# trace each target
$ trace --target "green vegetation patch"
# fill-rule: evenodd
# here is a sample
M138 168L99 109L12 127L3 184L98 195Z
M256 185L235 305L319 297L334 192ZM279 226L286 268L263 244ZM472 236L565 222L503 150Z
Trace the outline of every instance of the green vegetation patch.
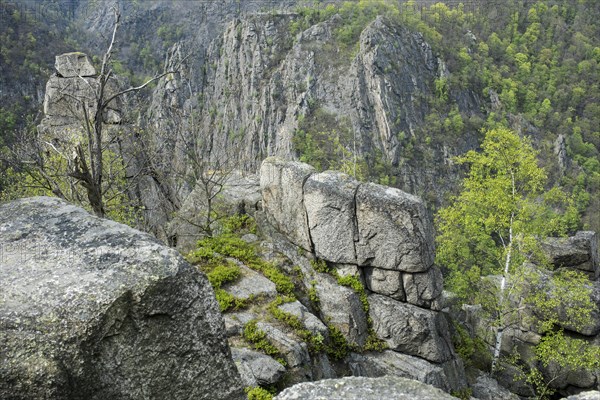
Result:
M288 365L279 351L267 338L266 333L258 328L257 324L258 320L253 320L244 325L243 335L244 339L251 343L254 349L261 350L278 361L284 366Z
M272 400L273 398L273 393L272 393L265 389L261 387L247 387L246 389L245 387L245 392L248 398L248 400Z

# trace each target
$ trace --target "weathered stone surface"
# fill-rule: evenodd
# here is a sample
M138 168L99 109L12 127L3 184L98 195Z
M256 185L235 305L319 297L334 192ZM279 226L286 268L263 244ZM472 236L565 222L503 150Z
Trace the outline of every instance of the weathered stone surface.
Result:
M321 400L325 399L364 400L379 400L384 399L407 400L456 400L456 398L432 386L413 380L400 377L388 376L377 378L355 377L348 377L337 379L327 379L316 382L307 382L298 384L286 389L276 396L273 400Z
M287 237L295 244L307 250L312 250L312 244L308 228L307 217L303 197L303 187L306 180L315 171L313 167L302 163L283 160L275 157L269 157L262 162L260 173L260 186L262 193L263 207L271 224Z
M311 355L312 361L312 374L313 380L330 379L339 377L338 376L331 362L325 353L320 353Z
M549 383L549 387L556 389L565 389L570 386L580 388L595 388L597 381L597 372L583 369L573 370L567 371L554 362L550 362L548 366L540 366L541 372Z
M367 317L359 297L352 289L344 286L340 286L334 278L327 274L322 273L318 273L318 277L316 287L317 294L319 298L321 311L325 319L329 320L329 323L339 329L349 343L361 346L364 346L367 336Z
M358 264L361 265L408 272L425 272L433 265L434 250L433 231L431 224L427 221L427 214L423 202L417 197L404 192L400 190L371 183L361 184L357 192L356 200L359 241L356 245Z
M424 273L406 273L402 274L404 290L406 294L406 301L417 306L439 310L440 308L441 302L434 301L441 296L443 288L443 278L440 269L434 266Z
M486 374L480 373L477 377L475 383L471 386L473 398L474 397L479 400L519 400L519 396L509 391L505 388L499 385L497 381Z
M338 264L332 263L331 265L339 276L344 277L353 276L361 280L364 285L364 281L361 273L362 268L356 265L352 264Z
M391 349L411 355L418 356L430 361L440 363L452 359L454 354L449 335L449 329L445 318L438 312L423 309L406 303L402 303L381 295L373 294L369 296L370 313L373 321L373 328L377 336L386 342Z
M424 383L429 384L448 392L466 387L466 382L464 374L464 369L461 365L456 368L458 373L450 376L455 379L450 379L441 365L431 363L423 359L389 350L380 353L376 352L363 354L351 353L346 360L354 376L376 377L389 376L397 376L417 380Z
M86 105L88 115L94 115L96 111L95 91L98 89L98 83L95 78L64 78L53 76L47 81L44 102L44 111L45 117L44 124L47 126L60 126L72 124L81 124L81 121L85 121L85 116L82 106Z
M585 392L574 395L569 396L564 399L567 400L600 400L600 391L589 391Z
M310 358L306 344L306 343L292 339L291 337L277 328L267 323L259 322L256 327L265 333L267 338L280 352L283 356L289 368L299 367L307 365L310 363Z
M402 272L395 270L386 270L379 268L366 267L364 270L365 279L368 289L376 293L384 295L400 301L406 301L402 277Z
M548 238L542 242L542 248L552 263L556 267L566 267L575 268L589 273L592 277L596 279L600 277L600 272L598 246L598 237L596 233L591 231L578 231L575 236L564 238Z
M230 337L238 335L242 335L244 326L249 322L257 318L257 316L255 313L244 311L238 312L228 312L223 315L225 326L226 337Z
M256 297L273 298L277 295L276 285L270 280L265 277L261 274L252 270L239 262L238 265L240 267L242 276L236 282L224 285L222 288L235 297L242 299L248 299Z
M65 78L76 77L87 77L96 75L96 71L88 56L86 54L79 52L71 52L55 56L55 68L58 73L61 76Z
M518 368L508 363L500 362L500 367L495 374L495 377L500 385L519 396L528 398L535 395L530 384L521 379L516 378L522 375L522 371Z
M308 223L316 257L336 263L356 263L356 257L354 244L358 237L355 214L355 194L359 184L356 180L341 172L328 171L311 175L306 181L304 188L304 203L308 218Z
M274 359L262 353L243 348L232 348L232 357L237 367L245 387L255 387L261 385L269 385L274 384L280 380L285 372L285 367Z
M173 250L163 246L150 236L120 224L92 216L83 210L55 198L31 198L0 205L0 338L2 357L0 365L0 398L21 399L105 399L109 398L244 399L239 377L223 334L223 321L211 287L204 275L188 264Z
M302 323L305 328L310 331L314 334L321 334L325 339L328 335L328 329L322 321L314 315L303 305L297 301L293 301L295 302L285 303L279 306L280 309L297 317Z

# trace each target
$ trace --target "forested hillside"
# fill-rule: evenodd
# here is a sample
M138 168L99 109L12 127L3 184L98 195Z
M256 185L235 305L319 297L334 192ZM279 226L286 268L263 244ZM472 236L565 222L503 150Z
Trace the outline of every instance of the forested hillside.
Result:
M598 66L600 62L600 6L595 0L458 2L368 0L348 2L175 2L118 2L124 18L111 68L135 84L163 69L166 51L179 43L188 65L177 78L180 89L176 94L178 107L192 106L203 132L195 134L202 143L215 136L223 147L243 147L243 164L254 170L266 155L278 154L301 159L321 169L340 168L360 178L389 184L423 196L432 211L445 204L450 194L455 194L463 171L451 158L477 147L483 138L482 130L505 125L531 138L550 177L548 185L558 184L573 193L585 227L600 230L598 192L600 185L600 118ZM3 141L9 143L14 130L35 125L34 119L41 108L45 79L51 74L54 55L64 51L89 50L97 65L111 28L111 9L93 1L48 3L45 14L26 1L2 5L2 85L0 123ZM166 104L164 86L158 85L149 110L137 109L132 117L145 129L173 126L168 120L178 120ZM164 132L149 133L150 137L160 137ZM253 60L242 58L253 52Z
M306 8L300 12L304 18L291 25L292 31L329 18L338 12L344 22L335 32L335 42L338 48L350 52L357 48L359 35L366 24L379 14L423 34L435 53L445 60L447 69L434 81L435 95L428 98L429 111L417 132L396 131L407 158L425 159L432 146L453 143L468 131L504 126L508 126L532 138L551 177L551 184L559 184L574 192L579 211L588 211L584 222L590 227L599 229L600 152L600 89L599 84L600 42L600 5L593 1L508 1L485 3L470 2L448 5L438 3L424 8L411 1L401 4L366 2L347 3L338 9L332 6L318 9ZM328 135L316 136L324 142L312 146L305 131L300 133L296 146L301 158L322 166L336 165L335 151L327 152ZM462 93L470 92L482 99L481 110L464 110ZM393 167L388 172L392 183L397 173ZM307 132L312 140L316 135Z

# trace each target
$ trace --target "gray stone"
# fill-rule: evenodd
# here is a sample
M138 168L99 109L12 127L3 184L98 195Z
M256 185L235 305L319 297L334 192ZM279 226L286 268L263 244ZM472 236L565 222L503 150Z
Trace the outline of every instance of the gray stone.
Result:
M337 264L333 263L332 266L335 270L338 275L342 277L354 276L358 278L364 283L361 272L361 268L356 265L352 264Z
M205 276L185 262L177 252L162 245L149 235L117 223L92 216L84 210L54 198L30 198L0 205L0 342L2 346L2 362L0 366L0 398L21 399L105 399L109 398L244 399L240 380L223 333L223 321L211 287Z
M97 107L95 93L99 85L95 78L62 78L53 76L47 81L44 102L45 125L50 126L60 126L72 124L81 124L81 121L85 121L85 115L82 107L86 106L88 115L94 115Z
M486 374L480 373L477 377L475 383L471 387L473 396L479 400L519 400L520 398L516 394L512 393L507 389L499 385L497 381Z
M240 238L244 241L248 243L254 243L260 240L258 236L254 234L250 233L246 234L245 234Z
M293 301L295 302L285 303L279 306L280 309L284 311L297 317L302 323L305 328L310 331L314 334L321 334L324 338L328 337L329 332L327 326L318 318L314 315L303 305L297 301Z
M432 386L413 380L400 377L387 376L378 378L354 377L347 377L336 379L327 379L316 382L306 382L295 385L286 389L276 396L273 400L380 400L384 399L405 400L456 400L456 398Z
M354 244L358 237L355 214L355 194L359 184L356 180L341 172L328 171L311 175L306 181L304 188L304 203L307 214L310 233L314 246L314 250L317 257L335 263L356 263L356 257Z
M223 316L225 327L226 336L229 337L242 335L244 326L249 322L257 318L257 315L251 312L242 311L240 312L229 312L224 314Z
M66 78L75 77L87 77L96 75L96 71L88 56L86 54L79 52L71 52L55 56L55 69L61 76Z
M318 277L316 287L317 294L320 301L320 308L324 319L329 321L329 323L339 329L349 343L355 345L362 346L366 343L368 325L367 324L367 316L359 297L352 289L344 286L340 286L332 276L324 273L317 273Z
M445 370L440 364L431 363L423 359L389 350L379 353L375 352L362 354L352 353L348 356L346 360L353 375L369 377L396 376L412 379L434 386L448 392L466 387L466 380L464 374L464 367L455 365L456 374L452 372L450 376L455 379L450 379Z
M122 118L121 114L117 111L115 110L109 109L104 112L103 119L104 123L109 124L119 124L122 122Z
M262 353L243 348L231 348L232 357L237 367L245 387L251 387L271 385L277 383L283 376L286 370L284 366L272 358Z
M591 277L596 279L600 277L600 272L598 246L598 237L596 233L591 231L578 231L575 236L563 238L548 238L542 241L542 248L552 263L556 268L561 267L566 267L575 268L587 272Z
M369 296L370 314L373 321L373 328L377 336L386 342L391 349L411 355L421 357L429 361L440 363L447 361L455 357L449 335L449 328L444 316L437 312L423 309L413 305L399 302L381 295L373 294Z
M292 368L306 366L310 363L310 358L306 344L306 343L294 339L279 329L270 324L262 322L257 323L257 328L264 332L265 332L267 339L277 348L284 358L289 368Z
M246 300L255 297L274 298L277 294L276 285L261 274L252 270L239 262L237 263L241 270L242 277L235 282L223 285L223 289L235 297Z
M569 396L563 399L568 400L600 400L600 391L586 391L588 392L583 392L578 394Z
M406 297L403 286L402 273L396 270L386 270L379 268L375 268L365 267L364 270L366 284L368 289L376 293L384 295L400 301L406 301Z
M303 187L306 180L315 171L313 167L303 163L287 161L274 157L269 157L262 162L260 173L260 186L262 194L263 207L271 224L287 237L295 244L307 250L313 250L309 232L306 212L304 207L303 192Z
M434 302L441 296L443 288L443 278L440 269L435 266L423 273L406 273L402 274L404 290L406 294L406 300L408 303L422 307L440 310L441 302Z
M546 366L540 366L540 368L547 381L551 382L549 386L555 389L565 389L570 385L579 388L587 389L592 389L595 387L597 380L596 373L593 371L583 369L571 370L566 370L562 368L555 362L551 362Z
M330 379L338 377L333 365L326 354L322 352L315 354L311 355L312 361L312 376L313 380Z
M370 183L360 185L356 195L357 218L358 222L359 241L356 245L358 265L377 267L390 270L398 270L406 272L425 272L433 265L434 250L433 229L427 218L427 213L423 202L417 197L404 192L400 190Z
M531 385L521 378L522 376L522 371L518 368L508 363L500 361L500 368L495 372L495 377L499 385L516 394L519 396L528 398L535 395Z

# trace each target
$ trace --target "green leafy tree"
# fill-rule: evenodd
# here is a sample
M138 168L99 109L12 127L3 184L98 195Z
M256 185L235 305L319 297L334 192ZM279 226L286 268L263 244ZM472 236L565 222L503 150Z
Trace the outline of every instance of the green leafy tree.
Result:
M588 323L593 308L585 278L574 271L550 273L538 271L528 260L543 265L544 257L540 250L539 239L547 236L564 234L578 226L578 214L572 201L557 188L545 191L546 173L537 164L536 152L528 140L505 128L497 128L487 132L480 152L471 151L456 160L460 163L470 165L470 171L463 183L463 189L451 205L438 212L437 261L448 269L449 276L446 283L466 302L481 305L496 329L491 369L496 372L504 331L507 327L519 321L521 309L534 306L538 311L535 323L539 332L553 338L563 337L560 324L580 325ZM547 349L539 352L542 363L551 362ZM569 313L559 318L561 307L569 303ZM578 354L568 354L574 362L566 367L576 366ZM542 341L543 346L561 342L557 339ZM499 276L499 284L490 276ZM559 358L559 351L553 353ZM551 282L546 282L549 275Z

